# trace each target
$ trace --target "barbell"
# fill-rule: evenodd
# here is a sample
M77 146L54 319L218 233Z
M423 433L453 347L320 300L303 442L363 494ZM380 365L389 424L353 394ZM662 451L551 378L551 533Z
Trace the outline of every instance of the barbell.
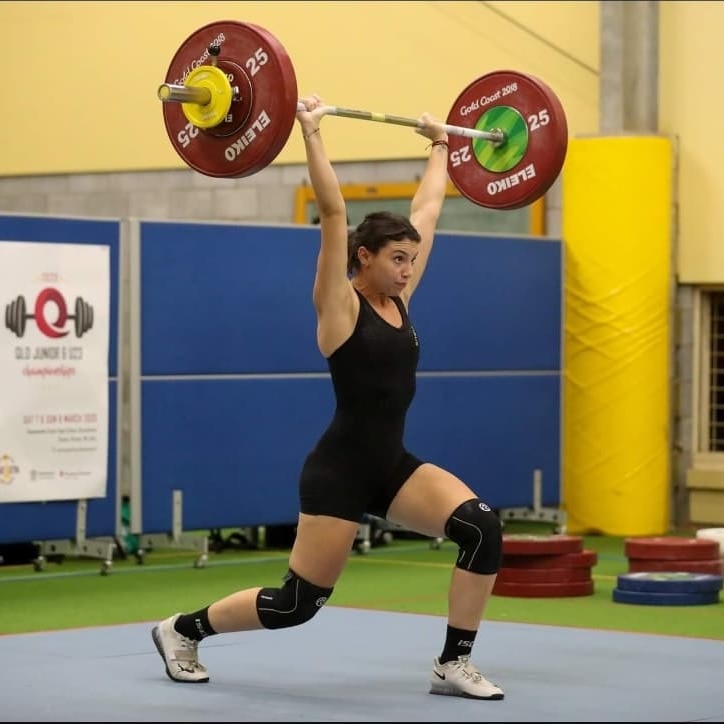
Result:
M167 134L176 152L189 167L207 176L227 178L248 177L269 165L281 151L292 132L297 111L302 107L298 97L296 75L290 58L280 41L270 31L251 23L228 20L206 24L187 37L172 58L164 82L157 88ZM449 137L448 176L461 194L475 204L494 209L514 209L523 207L542 197L559 176L565 159L568 141L567 117L555 92L538 77L512 70L501 70L485 74L468 84L455 100L443 124ZM324 108L328 115L414 127L420 126L417 119L329 105Z
M29 312L27 302L24 296L20 295L13 301L7 304L5 310L5 326L18 337L23 337L25 333L28 319L35 319L39 329L44 335L52 337L61 337L65 335L64 327L67 320L74 320L74 326L76 337L80 338L93 327L94 314L93 307L80 296L75 299L73 315L68 313L65 301L60 293L54 289L42 291L36 300L34 312ZM53 323L47 320L44 313L44 306L47 301L53 301L58 307L57 319Z

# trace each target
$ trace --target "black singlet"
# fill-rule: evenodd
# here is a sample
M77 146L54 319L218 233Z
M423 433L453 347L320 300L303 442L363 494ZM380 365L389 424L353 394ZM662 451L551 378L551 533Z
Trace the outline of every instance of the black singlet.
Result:
M409 319L404 305L398 297L392 297L402 316L402 324L398 329L383 319L357 289L360 304L359 314L353 333L328 359L336 401L336 409L332 421L306 459L300 477L301 509L303 513L328 515L359 522L366 513L384 517L391 501L407 479L422 462L405 450L403 443L406 414L415 394L419 344L416 332Z

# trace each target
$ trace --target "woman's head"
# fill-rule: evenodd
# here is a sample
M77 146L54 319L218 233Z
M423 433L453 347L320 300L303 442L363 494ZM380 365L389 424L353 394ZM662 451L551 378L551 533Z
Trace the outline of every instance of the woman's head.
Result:
M421 238L419 233L406 216L390 212L382 211L368 214L358 226L350 232L348 239L348 270L351 275L358 272L362 266L362 262L360 258L360 250L369 255L375 256L392 241L401 241L420 242Z

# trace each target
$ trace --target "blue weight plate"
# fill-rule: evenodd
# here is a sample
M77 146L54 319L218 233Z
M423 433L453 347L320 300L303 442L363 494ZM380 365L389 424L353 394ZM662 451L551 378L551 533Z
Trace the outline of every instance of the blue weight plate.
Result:
M693 593L716 592L722 589L723 577L719 575L678 571L669 572L636 572L619 575L617 579L617 587L621 590L668 593Z
M657 593L623 590L615 587L612 592L613 602L646 605L677 606L715 604L719 602L719 595L718 591L698 593Z

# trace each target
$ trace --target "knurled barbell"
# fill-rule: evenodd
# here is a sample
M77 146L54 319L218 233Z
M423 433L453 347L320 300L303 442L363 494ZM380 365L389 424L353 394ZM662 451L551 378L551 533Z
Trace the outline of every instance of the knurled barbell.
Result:
M94 315L92 306L78 296L75 300L73 314L68 314L63 302L60 303L58 317L52 325L45 320L42 310L45 300L39 297L39 302L36 302L35 312L31 313L27 312L27 304L24 296L20 295L13 301L7 304L5 310L5 326L19 337L23 337L25 332L28 319L35 319L42 332L48 336L57 337L63 336L62 329L68 319L74 320L74 328L76 337L80 338L86 332L92 328ZM58 304L57 295L52 299ZM40 303L41 310L37 309Z
M188 166L205 175L216 177L242 177L252 175L272 162L287 143L300 105L295 72L286 50L274 35L258 25L228 20L207 24L190 35L176 52L157 94L162 103L165 128L175 150ZM566 116L558 97L547 84L533 76L510 69L488 73L470 83L456 98L444 124L449 137L448 175L461 194L476 204L495 209L513 209L523 207L543 196L560 174L566 156L568 137ZM418 119L327 105L328 115L414 127L420 126Z

